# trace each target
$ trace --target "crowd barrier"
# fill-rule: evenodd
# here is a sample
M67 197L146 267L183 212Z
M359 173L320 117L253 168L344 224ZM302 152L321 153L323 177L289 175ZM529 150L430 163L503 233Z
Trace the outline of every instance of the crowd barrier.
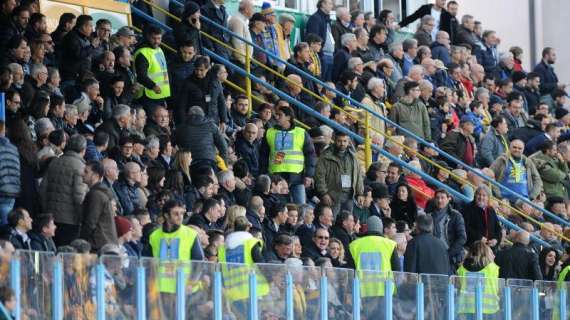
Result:
M179 262L175 261L162 261L151 258L130 258L81 254L59 254L31 251L19 251L9 260L0 260L0 285L10 285L14 290L17 298L15 319L139 319L251 319L312 319L356 319L410 320L499 319L569 319L567 294L570 283L559 284L555 282L493 279L485 279L474 273L464 277L396 272L384 273L371 271L359 272L349 269L326 267L288 266L281 264L257 264L250 267L240 264L220 264L198 261Z

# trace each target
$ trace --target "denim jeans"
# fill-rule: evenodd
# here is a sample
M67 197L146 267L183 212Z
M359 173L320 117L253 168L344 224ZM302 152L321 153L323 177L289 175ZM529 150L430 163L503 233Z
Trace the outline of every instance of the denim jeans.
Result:
M13 209L15 202L15 198L1 197L0 198L0 212L1 224L5 225L5 224L9 223L7 221L7 216L9 212Z
M322 69L321 76L324 81L332 81L332 77L333 61L334 61L332 55L323 55L322 58Z
M307 203L306 202L306 192L304 184L298 184L290 186L290 192L293 202L298 205Z

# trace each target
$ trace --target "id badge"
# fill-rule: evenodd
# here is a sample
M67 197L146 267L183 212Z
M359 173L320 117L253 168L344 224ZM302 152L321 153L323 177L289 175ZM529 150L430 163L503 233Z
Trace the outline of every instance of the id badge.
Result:
M211 101L211 96L210 95L206 95L205 98L205 102L208 103Z
M349 175L343 175L345 174L341 175L341 185L343 189L351 188L351 179Z
M276 164L282 164L284 160L285 156L285 153L280 151L276 153L273 163Z

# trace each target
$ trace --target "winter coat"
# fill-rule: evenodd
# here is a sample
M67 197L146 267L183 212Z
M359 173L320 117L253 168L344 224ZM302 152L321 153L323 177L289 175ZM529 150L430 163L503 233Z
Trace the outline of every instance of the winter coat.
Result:
M417 41L418 42L417 45L420 46L424 45L429 47L432 43L433 42L431 34L422 29L417 29L419 30L415 33L414 37Z
M348 62L351 57L352 57L347 48L346 47L342 47L342 48L336 50L333 60L334 66L333 64L332 78L334 82L338 81L340 76L343 72L347 70L348 66Z
M554 196L563 198L567 200L568 194L565 186L565 182L568 176L568 167L566 162L559 159L555 156L554 157L546 155L541 151L539 151L529 157L529 159L533 161L540 175L543 184L543 188L547 198L554 197Z
M327 194L333 199L340 199L343 191L341 180L341 175L343 174L342 161L339 156L335 147L331 146L323 151L317 162L314 179L315 183L315 189L318 195L323 196ZM363 182L364 172L358 160L355 152L349 148L346 152L346 156L352 158L353 164L353 169L350 175L352 191L352 197L355 197L364 193L364 186Z
M484 209L480 208L475 201L474 201L464 206L462 213L466 228L467 239L465 246L469 247L476 241L481 240L482 237L486 237L487 240L496 239L498 244L501 242L502 234L501 227L495 210L491 207L486 207L487 215L487 220L484 216Z
M21 190L20 169L20 158L18 150L6 137L0 137L0 197L15 198L19 195Z
M513 279L542 280L542 274L539 267L538 256L526 246L516 242L512 247L499 251L496 256L495 263L500 267L499 276L500 278Z
M539 75L540 79L540 89L541 95L546 95L551 93L554 89L558 88L558 78L551 65L547 64L543 60L535 66L533 71Z
M481 167L489 167L499 156L503 154L507 151L503 142L503 140L508 144L508 137L503 137L492 127L485 135L481 140L478 151L478 162Z
M56 253L57 251L56 246L54 242L51 238L47 238L45 237L41 234L34 232L29 232L28 235L30 237L31 243L31 249L35 251L39 251Z
M198 160L208 160L215 161L217 150L218 150L223 159L227 159L227 146L226 142L220 133L217 126L210 119L195 115L190 117L188 121L176 130L174 140L176 144L179 148L191 151L193 159Z
M468 145L468 141L470 141L473 147L473 154L475 160L476 158L476 146L474 138L471 136L466 136L461 132L457 128L448 134L440 145L440 148L444 151L452 155L453 157L463 161L464 156ZM454 168L458 165L456 163L446 159L449 165ZM468 165L473 165L473 163L468 163Z
M98 250L107 243L118 244L118 240L116 227L114 219L115 214L112 209L112 201L114 200L112 190L102 183L97 183L91 187L85 198L83 205L83 221L81 231L81 238L85 239L91 243L93 249Z
M446 65L450 63L451 63L451 59L450 52L449 48L448 48L442 44L436 41L431 44L432 59L436 59L440 60Z
M91 69L91 61L94 49L89 40L89 38L80 33L77 26L75 28L64 36L61 45L61 59L59 67L62 81L77 80L82 71L89 70Z
M527 143L534 137L542 133L543 133L541 126L539 122L533 119L529 119L526 126L519 128L509 132L509 138L511 141L515 139L521 140L525 143Z
M135 209L142 208L140 204L141 200L139 197L138 186L130 184L124 177L120 177L119 180L114 183L113 188L119 199L119 201L123 210L123 215L130 215Z
M317 35L323 40L322 45L324 47L327 40L327 27L332 25L331 24L330 16L319 9L313 14L309 18L306 23L305 35L312 33ZM322 56L322 49L319 55Z
M179 22L173 29L173 35L175 39L178 48L183 44L187 42L193 43L196 55L203 55L202 42L200 32L197 28L193 26L188 22L186 17L183 21Z
M202 24L201 31L210 35L215 38L220 40L224 43L229 44L231 38L229 33L218 26L218 25L228 28L228 19L229 17L226 9L224 5L219 6L217 9L212 0L209 0L205 5L201 7L201 11L202 15L212 20L216 25L206 22ZM204 47L208 48L218 54L225 58L229 58L229 51L223 46L205 37L203 40Z
M349 23L349 27L345 27L341 21L337 18L337 19L333 24L331 30L333 38L335 41L335 47L336 51L337 51L342 48L341 40L342 36L343 35L347 33L352 33L353 31Z
M419 234L414 237L407 245L404 258L404 272L416 273L435 274L446 275L450 274L450 266L447 251L447 245L441 240L435 237L431 234Z
M472 48L476 48L478 40L476 35L474 32L467 29L461 25L459 25L457 31L458 29L457 34L455 39L455 43L460 44L466 44L464 43L471 45Z
M101 124L97 129L99 131L106 132L109 136L109 140L107 150L113 150L119 144L119 140L123 137L128 135L128 131L120 127L115 119L108 119Z
M526 169L527 179L528 193L530 200L534 200L539 196L541 192L543 187L543 183L539 173L533 161L523 155L522 160ZM504 179L505 172L509 159L507 154L503 154L494 161L490 168L494 172L495 176L495 180L500 183ZM502 191L498 190L499 194Z
M429 115L426 106L418 98L414 101L410 98L406 97L402 97L392 108L389 115L390 119L398 124L402 127L408 130L422 138L427 140L431 140L431 132Z
M40 195L42 202L43 211L53 213L55 222L64 224L75 225L80 225L82 218L82 204L88 189L87 185L83 181L85 163L84 159L77 153L73 151L67 151L60 157L52 160L40 186Z
M478 63L482 65L484 69L487 74L492 74L497 66L498 62L497 59L498 57L496 48L488 47L485 44L484 49L475 50L475 53Z
M259 143L255 140L253 144L248 142L243 136L242 134L238 134L235 144L235 151L237 155L243 159L246 163L251 174L256 178L259 174Z
M466 228L463 216L459 212L449 206L442 211L434 211L429 213L432 217L434 221L434 230L433 235L443 241L446 245L449 258L452 265L456 265L462 261L464 256L464 252L463 248L467 240Z

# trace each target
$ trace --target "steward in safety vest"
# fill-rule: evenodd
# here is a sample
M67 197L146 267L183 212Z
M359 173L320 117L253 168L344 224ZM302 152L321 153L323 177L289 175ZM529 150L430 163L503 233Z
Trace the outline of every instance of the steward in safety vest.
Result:
M367 221L368 230L365 236L353 241L349 245L348 265L354 267L360 280L360 293L362 298L372 298L384 296L385 291L384 284L386 277L391 277L390 272L399 269L400 262L396 250L396 242L382 236L383 228L383 224L379 217L375 216L370 216Z
M140 99L153 105L151 106L164 105L165 99L170 97L170 86L166 59L164 53L160 47L162 40L162 29L150 24L145 27L144 34L145 40L137 49L134 54L135 68L137 82L143 86L142 90L136 93L135 98Z
M499 312L500 308L499 289L499 266L493 262L494 256L490 247L482 241L475 241L471 247L469 254L457 271L457 275L464 278L459 278L460 283L458 303L458 313L463 314L476 314L476 290L478 282L481 285L483 314L493 314Z
M570 248L567 248L564 256L562 260L564 260L562 267L562 268L558 277L557 281L560 285L564 283L565 282L570 282Z
M264 263L262 252L263 241L254 237L248 232L251 225L246 217L237 217L234 226L234 231L227 236L224 243L218 249L218 259L221 266L224 292L231 302L241 301L249 299L249 274L253 271L252 268L255 268L254 263ZM257 297L263 297L269 293L269 286L265 277L256 271L257 289Z
M309 135L305 129L295 126L295 117L293 109L285 102L280 101L281 106L277 108L275 117L278 124L267 130L260 148L260 167L262 173L278 174L287 180L290 186L292 196L295 203L305 203L305 187L309 187L312 183L316 164L316 156L314 146Z
M204 255L198 237L198 233L193 229L182 224L183 219L186 212L184 204L176 200L168 200L163 207L163 216L165 220L163 225L152 232L149 237L149 247L147 251L153 257L161 259L158 272L159 290L163 293L170 293L174 294L176 291L176 267L174 263L171 265L164 262L171 262L197 260L204 260Z

